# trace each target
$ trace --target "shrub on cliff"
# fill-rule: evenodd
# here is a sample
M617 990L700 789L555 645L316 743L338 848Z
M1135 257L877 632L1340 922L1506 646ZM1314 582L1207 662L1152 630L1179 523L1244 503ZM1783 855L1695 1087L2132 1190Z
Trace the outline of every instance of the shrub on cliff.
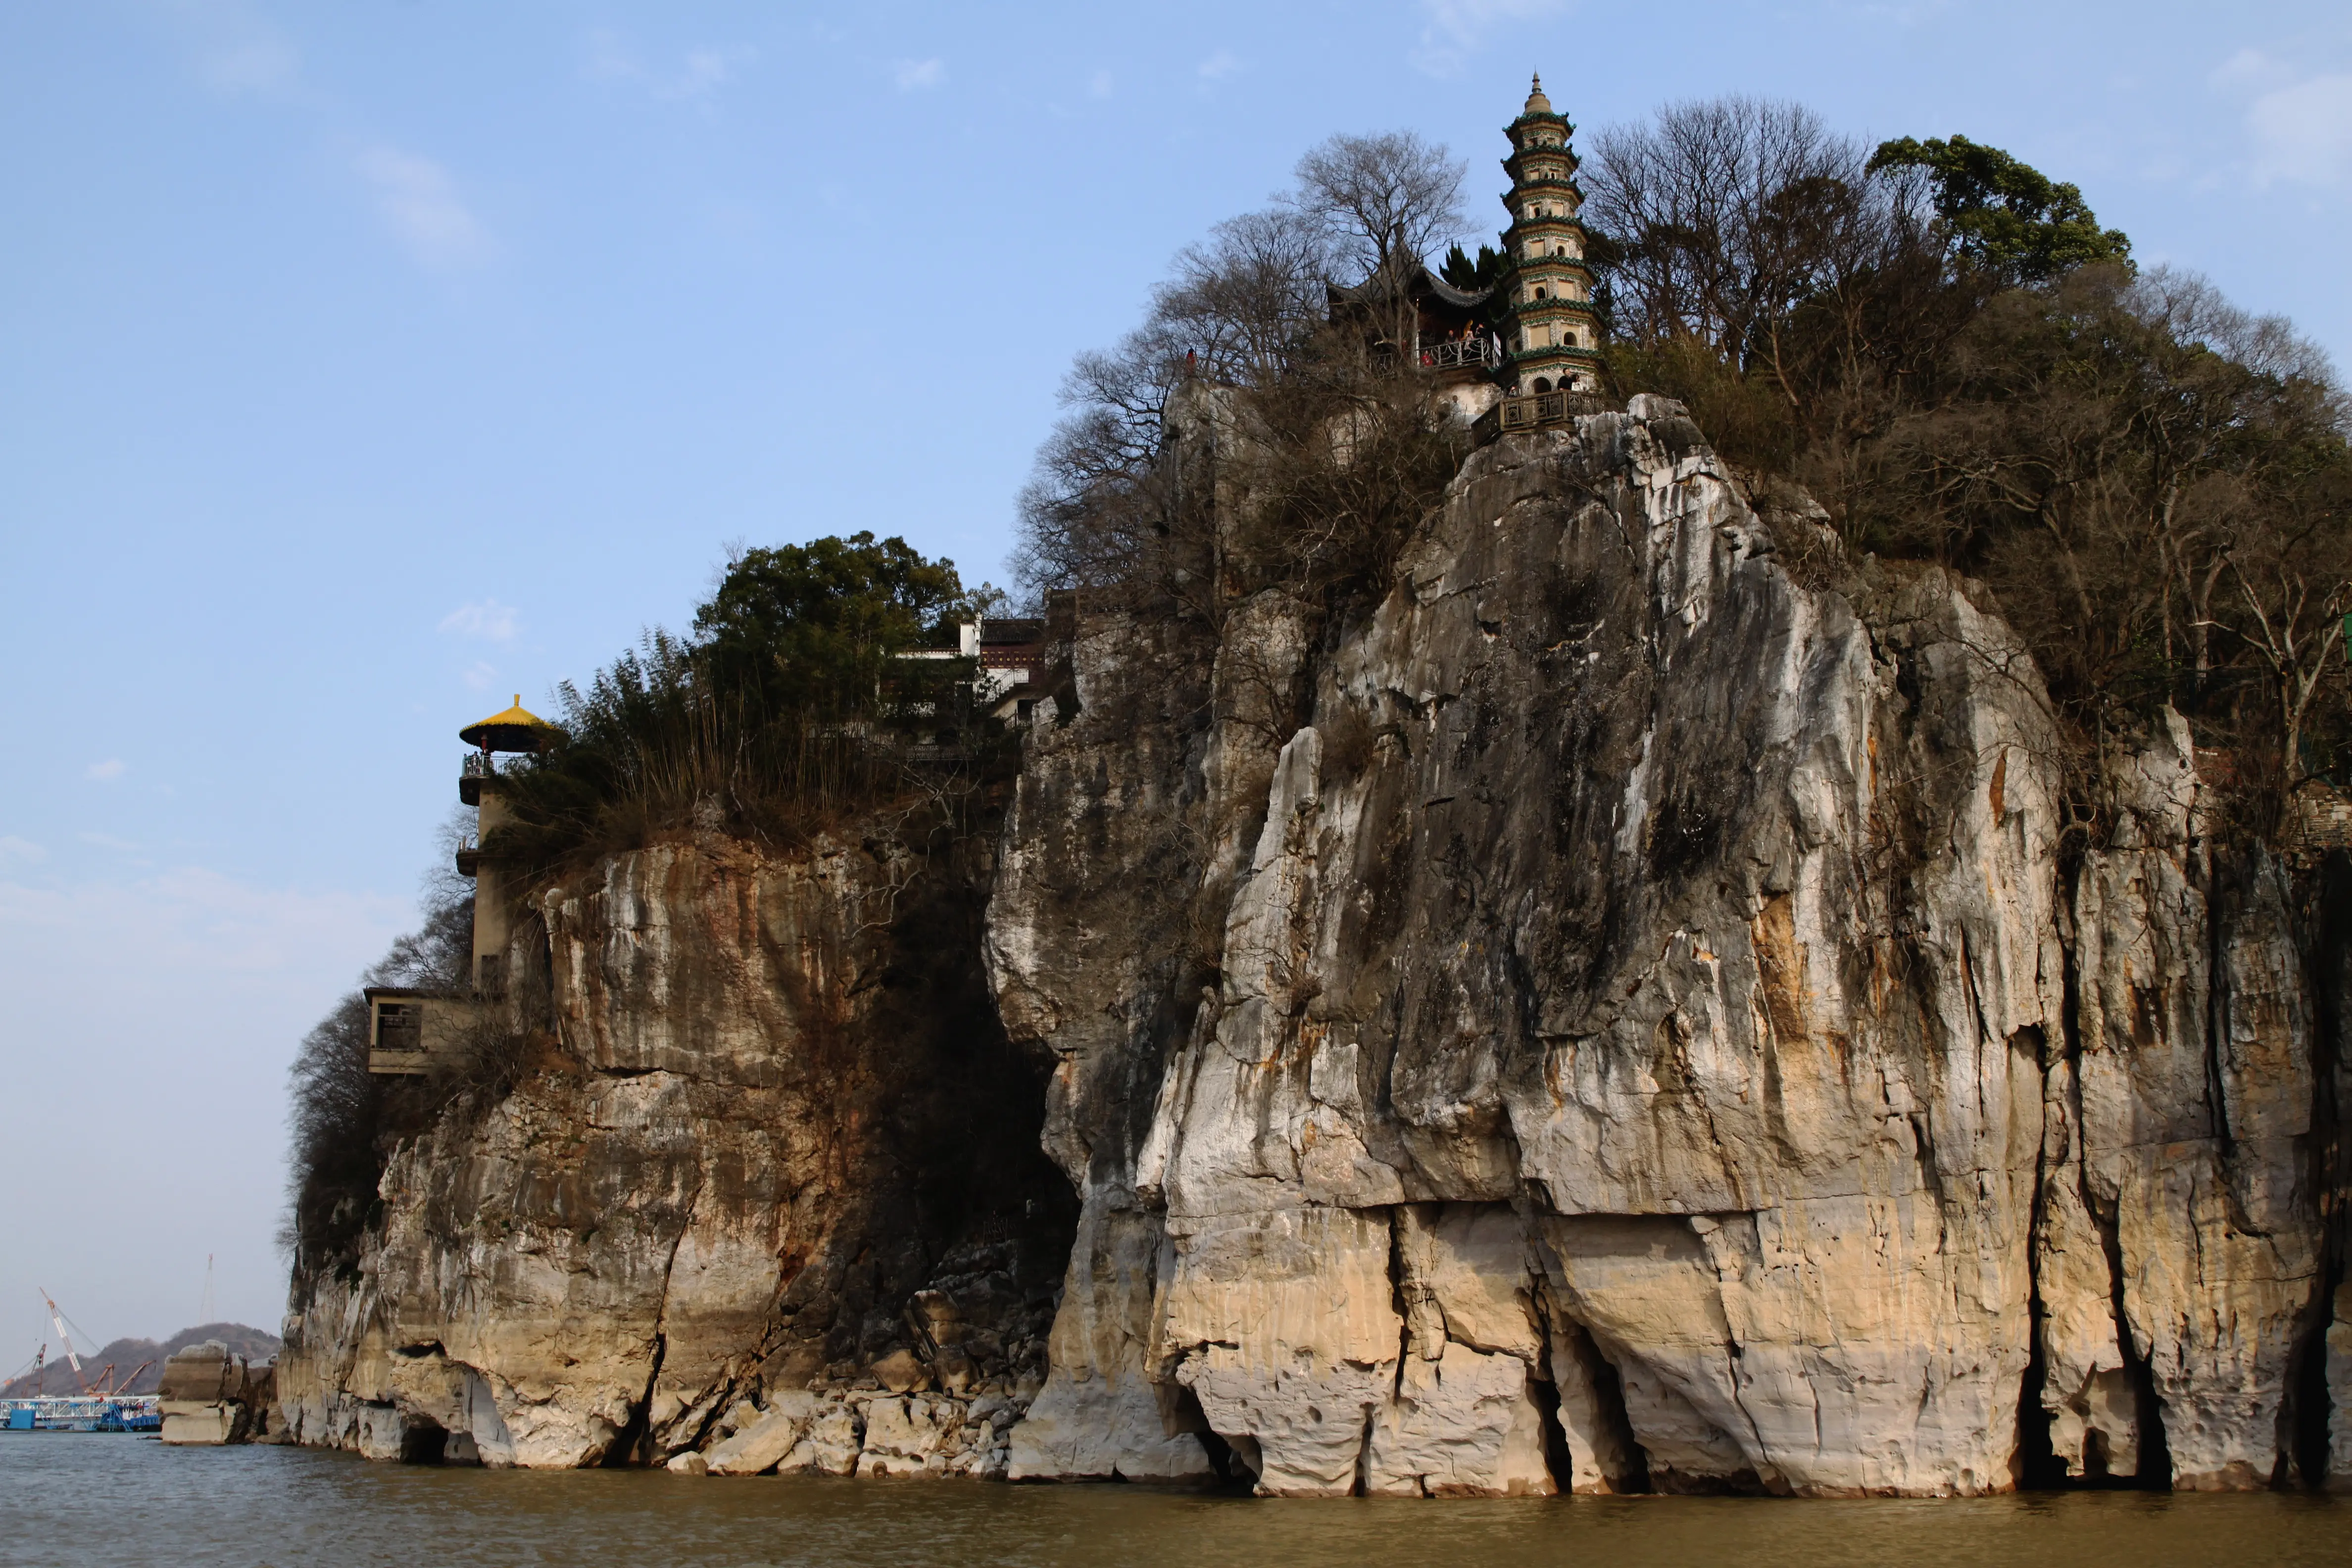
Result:
M1040 450L1035 475L1021 498L1015 569L1033 593L1065 587L1212 632L1232 607L1265 587L1284 588L1318 615L1340 608L1383 583L1396 546L1435 502L1468 448L1465 431L1431 415L1426 377L1393 349L1411 335L1410 269L1428 247L1459 229L1463 165L1411 133L1333 137L1301 158L1296 185L1267 208L1218 224L1206 241L1180 252L1144 322L1114 350L1080 354L1062 390L1068 412ZM1163 437L1163 418L1184 386L1211 391L1195 407L1242 437L1194 453ZM1335 324L1335 289L1349 302Z
M955 623L980 611L985 595L965 591L951 561L929 561L900 541L861 534L740 552L685 637L656 630L585 684L559 687L561 740L512 772L505 796L515 821L499 831L496 848L531 877L645 842L688 821L791 840L817 825L911 790L934 793L953 774L910 773L905 756L916 737L951 737L962 752L984 751L986 722L971 707L971 659L904 657L919 649L953 650Z
M2352 420L2330 365L2283 321L2237 311L2201 279L2131 266L2126 237L2101 226L2078 190L1968 138L1888 141L1869 153L1799 107L1738 99L1679 105L1599 137L1587 173L1598 287L1610 320L1609 362L1617 390L1679 396L1726 458L1795 479L1823 502L1852 551L1938 562L1982 579L2033 651L2072 742L2074 803L2086 830L2097 833L2105 737L2143 724L2168 701L2190 718L2200 744L2231 750L2249 828L2265 828L2298 779L2352 767L2340 617L2352 606Z

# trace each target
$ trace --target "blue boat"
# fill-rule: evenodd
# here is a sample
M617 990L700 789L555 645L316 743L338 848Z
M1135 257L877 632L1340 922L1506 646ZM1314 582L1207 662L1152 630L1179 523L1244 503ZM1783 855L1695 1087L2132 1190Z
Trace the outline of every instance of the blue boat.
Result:
M9 1399L0 1402L5 1411L5 1431L158 1432L161 1428L160 1399L154 1395L71 1395Z

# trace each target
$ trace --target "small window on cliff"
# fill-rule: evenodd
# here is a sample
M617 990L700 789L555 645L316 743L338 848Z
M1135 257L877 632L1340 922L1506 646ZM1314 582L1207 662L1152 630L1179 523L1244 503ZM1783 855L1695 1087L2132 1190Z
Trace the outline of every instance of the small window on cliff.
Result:
M421 1047L420 1028L421 1008L415 1005L381 1004L378 1011L376 1048L388 1051L415 1051Z

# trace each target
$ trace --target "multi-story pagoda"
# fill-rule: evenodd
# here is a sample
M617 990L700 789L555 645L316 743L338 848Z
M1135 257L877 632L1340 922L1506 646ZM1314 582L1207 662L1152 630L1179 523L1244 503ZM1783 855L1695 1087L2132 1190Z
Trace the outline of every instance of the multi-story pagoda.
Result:
M1586 233L1577 215L1584 197L1573 176L1580 163L1570 143L1574 128L1544 94L1538 75L1521 114L1507 129L1513 150L1503 164L1513 183L1505 201L1512 218L1503 238L1517 268L1510 280L1512 325L1507 335L1507 377L1521 395L1591 390L1597 386L1598 331L1591 306L1591 279L1584 262Z

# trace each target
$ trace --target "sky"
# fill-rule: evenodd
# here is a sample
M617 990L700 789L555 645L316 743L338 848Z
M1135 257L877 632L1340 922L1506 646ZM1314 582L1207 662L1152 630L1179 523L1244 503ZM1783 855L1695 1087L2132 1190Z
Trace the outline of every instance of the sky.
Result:
M2352 363L2352 14L2337 4L1591 4L1570 0L1187 0L1181 5L457 4L457 0L0 0L0 1373L34 1353L45 1287L92 1336L164 1335L197 1321L211 1258L218 1315L274 1330L282 1315L285 1069L302 1034L408 924L455 796L461 724L589 674L655 626L683 626L730 549L871 528L1002 584L1015 500L1072 355L1128 331L1175 250L1284 186L1300 153L1332 132L1412 129L1466 157L1477 228L1499 226L1503 136L1534 70L1585 134L1676 100L1739 92L1801 101L1857 138L1966 133L2074 184L2143 259L2203 271L2244 308L2280 314Z

